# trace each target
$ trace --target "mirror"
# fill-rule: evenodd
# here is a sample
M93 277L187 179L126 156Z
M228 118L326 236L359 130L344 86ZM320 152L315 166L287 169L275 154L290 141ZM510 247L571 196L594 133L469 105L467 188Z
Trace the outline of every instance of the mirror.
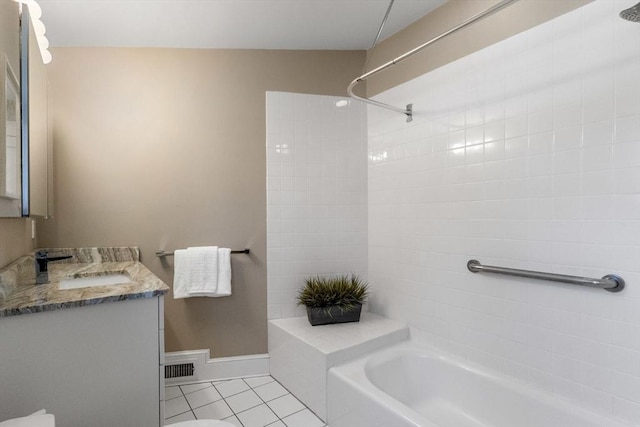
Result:
M21 125L21 116L20 59L20 31L19 4L14 2L0 1L0 8L1 23L0 28L0 189L0 217L19 217L23 215L23 195L22 191L24 184L21 170L23 151Z
M52 152L48 112L47 81L46 68L41 55L37 37L29 15L28 7L23 6L21 11L18 3L0 0L0 15L2 23L0 27L0 105L0 217L14 217L27 216L49 218L52 212Z
M29 188L24 190L28 197L23 197L23 203L28 205L28 215L32 217L42 217L47 218L51 216L51 193L50 189L52 170L51 146L49 137L47 71L42 58L35 31L28 14L28 10L24 7L22 18L22 64L23 100L26 100L25 117L23 121L23 131L28 147L28 176Z

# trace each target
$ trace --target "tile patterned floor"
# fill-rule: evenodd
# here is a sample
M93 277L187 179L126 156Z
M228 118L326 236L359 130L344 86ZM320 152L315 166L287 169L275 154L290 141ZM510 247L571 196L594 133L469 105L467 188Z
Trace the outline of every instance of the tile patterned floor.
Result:
M281 385L270 376L263 376L176 386L167 386L165 392L165 426L182 421L201 419L210 419L225 420L239 427L325 427L324 423Z

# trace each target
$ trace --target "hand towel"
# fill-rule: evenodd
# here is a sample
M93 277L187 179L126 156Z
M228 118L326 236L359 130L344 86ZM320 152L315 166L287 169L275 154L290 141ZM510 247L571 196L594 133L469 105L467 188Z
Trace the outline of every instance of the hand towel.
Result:
M185 250L177 250L174 254L174 299L198 296L207 296L217 291L218 283L218 247L199 247L189 248Z
M196 296L205 297L223 297L231 295L231 268L230 257L231 249L227 248L217 248L217 274L216 281L217 285L214 290L213 287L209 287L198 289L189 289L188 295L192 297Z
M216 294L210 296L220 297L227 296L231 296L231 277L232 275L230 258L231 249L227 248L218 248L218 284Z
M174 250L174 269L173 292L174 299L184 298L188 297L187 288L190 281L189 267L190 263L188 251L186 249Z
M189 296L207 296L216 292L218 285L218 246L210 246L208 247L190 247L187 250L192 258L192 281L187 289Z

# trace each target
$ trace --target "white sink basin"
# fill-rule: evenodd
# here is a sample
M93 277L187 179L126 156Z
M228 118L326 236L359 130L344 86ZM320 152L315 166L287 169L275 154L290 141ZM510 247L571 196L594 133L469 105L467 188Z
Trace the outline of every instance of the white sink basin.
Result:
M110 274L75 277L71 277L63 279L59 282L59 289L64 290L75 289L99 286L102 286L131 283L130 277L124 273L108 273Z

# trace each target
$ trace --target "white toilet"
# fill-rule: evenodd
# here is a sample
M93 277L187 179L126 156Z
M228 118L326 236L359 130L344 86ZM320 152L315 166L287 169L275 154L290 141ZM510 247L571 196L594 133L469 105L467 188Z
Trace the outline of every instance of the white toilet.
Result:
M19 418L15 418L0 422L0 427L55 427L55 419L54 415L50 414L46 414L46 410L41 410L28 416ZM221 426L229 427L225 425Z
M235 425L231 423L225 421L209 420L193 420L191 421L186 421L168 425L167 427L235 427Z

